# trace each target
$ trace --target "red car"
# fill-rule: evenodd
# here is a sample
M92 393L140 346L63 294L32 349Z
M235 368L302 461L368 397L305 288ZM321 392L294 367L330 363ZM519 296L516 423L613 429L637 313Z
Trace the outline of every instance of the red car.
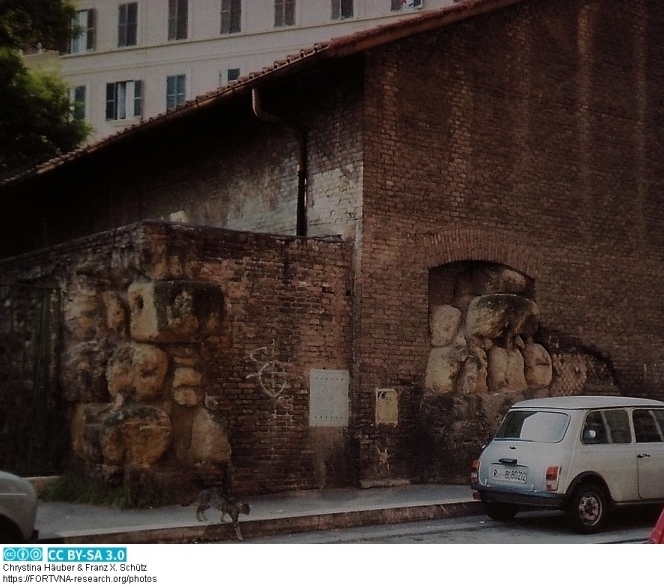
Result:
M651 544L664 544L664 510L663 510L649 538L647 542Z

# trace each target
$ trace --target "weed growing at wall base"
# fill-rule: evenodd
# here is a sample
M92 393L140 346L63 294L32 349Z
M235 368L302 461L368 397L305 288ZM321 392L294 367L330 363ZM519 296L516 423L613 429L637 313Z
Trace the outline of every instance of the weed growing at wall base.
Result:
M143 482L139 484L131 483L125 479L120 485L114 486L99 479L89 478L79 475L65 474L48 485L41 496L43 501L54 501L100 505L122 509L158 507L174 503L174 497L166 487L154 481Z

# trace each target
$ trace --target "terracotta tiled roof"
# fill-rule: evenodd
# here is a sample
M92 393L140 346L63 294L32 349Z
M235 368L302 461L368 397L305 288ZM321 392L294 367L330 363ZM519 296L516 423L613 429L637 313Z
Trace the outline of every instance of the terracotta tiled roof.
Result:
M174 118L191 115L196 111L240 93L245 93L267 80L293 74L323 61L333 60L348 56L414 35L427 32L467 18L518 3L524 0L462 0L456 4L386 24L314 45L276 61L270 66L241 77L227 85L188 101L174 110L149 118L98 141L84 146L32 168L16 176L3 180L0 185L18 182L29 177L45 173L70 161L100 150L111 144L126 140L145 129L166 123Z

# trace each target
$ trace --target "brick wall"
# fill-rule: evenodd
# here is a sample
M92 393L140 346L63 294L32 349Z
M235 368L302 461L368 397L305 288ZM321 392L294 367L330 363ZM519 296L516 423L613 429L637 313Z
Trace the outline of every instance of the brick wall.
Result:
M219 284L227 297L223 333L205 341L204 353L210 387L208 394L230 421L234 489L240 492L271 492L280 490L317 487L323 480L331 486L350 483L353 475L350 452L327 456L345 465L336 469L328 479L317 478L321 464L316 462L319 437L309 426L309 374L311 369L349 369L352 349L350 323L352 307L352 245L346 242L281 237L210 230L194 230L183 227L151 225L146 229L147 249L160 259L160 250L167 249L169 257L178 256L188 260L184 268L186 276ZM263 375L263 385L272 393L285 383L280 403L266 394L256 373L270 361L277 361L282 373L273 384L269 368ZM160 268L147 266L147 272L156 271L159 277ZM350 451L347 437L341 451Z
M429 268L456 260L487 260L509 265L533 277L543 325L576 337L607 355L615 366L622 393L663 398L661 379L664 345L660 326L664 317L658 293L664 287L661 195L664 162L662 141L664 37L661 33L662 4L654 1L619 2L549 1L534 0L371 51L367 56L362 268L357 280L358 295L363 299L356 365L362 365L357 417L362 429L363 473L371 475L377 460L375 446L390 449L393 473L407 474L418 450L417 412L428 348L427 315L427 277ZM374 390L379 386L399 389L402 417L396 431L374 423Z
M145 127L130 141L110 145L101 152L89 154L46 176L38 175L17 185L0 187L0 257L13 255L148 219L181 221L194 224L278 234L296 234L298 146L292 124L299 126L306 136L308 177L307 198L308 236L341 235L353 237L361 215L362 164L361 119L361 59L348 59L325 71L260 89L263 111L282 119L285 124L274 124L258 119L251 110L251 94L245 93L226 102L223 109L209 109L192 122L175 119L163 126Z
M219 285L224 297L222 329L193 345L163 342L156 345L170 355L199 357L204 366L203 404L228 421L232 451L232 490L238 493L257 493L349 483L354 473L349 439L342 430L316 430L309 428L309 374L311 369L351 369L352 245L336 239L299 239L159 223L146 223L108 232L0 263L4 281L35 286L47 283L62 290L64 299L63 346L88 338L109 345L108 354L127 339L126 328L107 329L108 295L126 305L128 287L135 282L185 281ZM156 403L170 414L174 438L191 408L172 402L166 390ZM178 462L171 448L157 465L164 470L181 470L183 477L194 473ZM67 388L60 391L63 410L70 414L76 402ZM82 278L85 282L84 305L73 306L69 302L80 293ZM52 383L67 382L64 360ZM112 401L105 388L92 402ZM105 363L100 360L102 377Z
M327 245L285 240L266 257L234 263L215 261L216 236L188 240L188 230L150 238L186 267L187 276L231 282L246 309L225 324L238 324L210 347L215 358L232 342L241 351L221 361L211 381L224 406L247 401L243 390L251 390L251 402L267 401L256 393L251 353L265 347L299 365L292 409L270 412L267 406L251 403L237 425L246 433L235 452L249 465L240 467L237 478L246 485L260 472L288 487L294 478L313 478L304 468L311 460L301 421L307 368L320 355L331 365L353 365L350 440L359 447L362 477L414 477L421 443L418 413L428 351L429 270L450 261L491 261L512 267L533 278L542 325L599 350L613 364L623 393L662 398L664 340L660 333L664 212L659 202L664 162L660 125L664 105L662 3L655 1L527 0L514 6L377 48L264 89L263 108L296 120L308 131L310 234L356 235L353 327L330 344L321 334L338 313L351 320L350 301L323 311L327 294L316 289L313 278L290 279L315 267L320 282L330 269ZM196 124L174 121L81 161L50 175L35 178L2 200L4 223L0 232L5 255L143 219L179 214L189 222L292 234L295 224L295 147L291 131L257 121L250 112L248 96L240 96L233 102L201 114ZM398 424L376 422L376 389L392 389L398 394ZM319 321L291 330L289 313L272 313L274 302L305 313L318 295ZM275 421L292 436L270 437ZM255 430L267 433L274 445L259 442ZM228 250L254 251L237 243ZM287 452L291 441L303 453ZM187 246L197 250L190 263Z

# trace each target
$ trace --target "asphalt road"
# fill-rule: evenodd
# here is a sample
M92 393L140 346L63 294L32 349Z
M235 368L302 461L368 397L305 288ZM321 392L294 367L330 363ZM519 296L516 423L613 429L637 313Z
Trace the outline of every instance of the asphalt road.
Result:
M519 514L513 521L505 523L494 522L485 516L477 516L392 525L373 526L267 537L246 541L255 544L445 544L591 544L645 542L657 519L660 510L646 509L618 511L609 521L600 533L589 535L577 535L566 527L563 515L557 512L527 512Z

